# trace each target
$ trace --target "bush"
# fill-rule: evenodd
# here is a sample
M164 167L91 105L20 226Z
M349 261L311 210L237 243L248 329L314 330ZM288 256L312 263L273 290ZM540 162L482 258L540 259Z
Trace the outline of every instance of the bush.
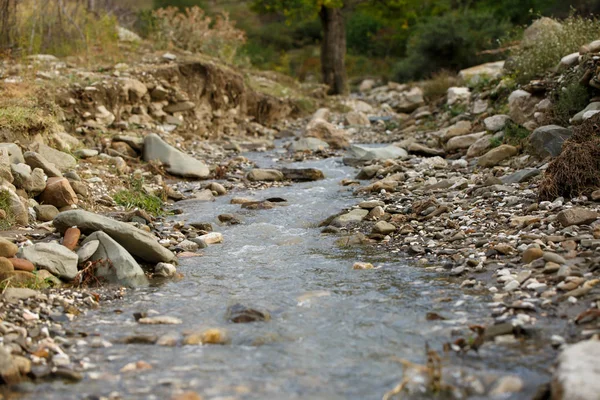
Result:
M570 118L585 108L589 104L590 94L588 88L575 81L567 84L567 85L557 90L553 104L553 117L556 123L563 126L568 126Z
M499 20L493 14L470 11L456 12L430 18L424 23L417 26L407 45L407 57L396 65L396 76L399 81L407 81L429 77L435 72L443 69L451 71L455 71L484 62L494 60L493 56L477 55L480 51L497 47L497 39L510 29L509 21Z
M173 7L161 8L154 12L156 31L154 37L159 46L166 48L172 46L193 52L202 53L215 57L232 64L241 46L246 42L245 32L235 28L235 23L229 20L228 14L224 13L215 17L214 22L210 17L206 16L204 11L196 6L185 9L184 13Z
M514 51L507 66L515 75L518 83L526 83L535 78L543 76L548 70L557 66L562 57L577 51L583 45L597 39L600 31L600 22L597 18L589 17L572 16L562 21L561 29L542 29L537 36L535 42L526 46L521 46Z
M504 143L510 144L514 146L520 146L524 145L529 137L530 133L527 129L511 121L508 121L505 127L504 134Z
M431 78L427 81L423 82L422 88L426 97L431 100L436 100L442 97L446 96L448 89L451 87L457 86L458 79L455 73L444 70L433 74Z
M100 55L107 56L118 52L117 20L114 16L107 13L93 13L82 7L75 2L52 0L39 3L31 0L24 0L17 3L14 25L14 45L26 54L34 54L43 53L57 56L84 55L88 58L94 58Z

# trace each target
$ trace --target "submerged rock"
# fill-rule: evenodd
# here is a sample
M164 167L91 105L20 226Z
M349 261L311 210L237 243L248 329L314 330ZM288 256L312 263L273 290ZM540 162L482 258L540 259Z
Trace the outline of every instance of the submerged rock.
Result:
M236 323L246 323L260 321L269 321L271 318L269 312L249 308L241 304L236 304L228 307L226 315L227 320Z

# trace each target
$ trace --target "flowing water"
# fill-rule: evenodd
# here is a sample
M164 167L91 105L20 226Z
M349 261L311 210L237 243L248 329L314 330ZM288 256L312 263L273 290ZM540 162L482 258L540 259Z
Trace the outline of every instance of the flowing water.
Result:
M31 399L83 399L118 392L126 399L167 399L178 389L193 390L210 399L378 399L401 380L402 372L398 357L424 364L426 343L441 351L442 343L452 340L451 330L471 319L490 315L486 297L466 296L458 286L425 269L407 264L401 255L356 249L340 249L334 245L335 237L322 235L316 225L327 217L356 202L351 192L339 184L339 180L354 176L356 170L342 165L338 158L287 165L293 167L314 167L325 171L325 180L247 193L239 192L219 198L213 203L184 202L179 206L186 211L177 220L215 222L219 213L235 213L242 217L243 225L215 226L224 236L224 243L202 250L205 256L181 260L179 268L185 279L130 292L124 300L105 304L98 310L75 320L68 328L75 332L86 332L88 344L95 335L114 344L110 348L75 345L75 352L89 364L85 380L75 384L56 382L33 385L24 396ZM547 373L538 366L539 357L537 349L519 345L496 348L491 345L483 348L478 355L452 356L444 363L489 375L512 373L522 376L528 384L525 394L513 398L527 398ZM214 327L226 328L233 342L227 345L161 347L156 345L118 344L120 338L136 334L196 331ZM227 323L225 316L227 306L238 303L270 311L271 321L242 324ZM228 202L235 195L258 198L281 197L288 200L287 205L268 210L244 210ZM183 325L138 325L132 313L149 310L183 319ZM140 360L153 364L152 370L124 373L118 372L124 365ZM273 164L274 153L250 153L249 157L263 167ZM351 270L355 261L371 262L382 268L363 271ZM448 321L426 321L425 314L432 311L445 315Z

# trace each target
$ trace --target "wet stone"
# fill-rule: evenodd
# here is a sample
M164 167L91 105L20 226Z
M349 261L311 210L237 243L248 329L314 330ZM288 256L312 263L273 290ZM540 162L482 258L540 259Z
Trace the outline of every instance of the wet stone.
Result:
M261 321L269 321L271 317L269 312L255 309L247 307L241 304L236 304L228 307L226 314L226 319L232 322L237 323L245 323Z

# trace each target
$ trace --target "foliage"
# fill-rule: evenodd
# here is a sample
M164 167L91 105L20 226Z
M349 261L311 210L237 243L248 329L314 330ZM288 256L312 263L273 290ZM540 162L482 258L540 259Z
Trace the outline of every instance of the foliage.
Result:
M562 126L568 126L570 118L583 109L589 104L590 94L587 88L576 81L572 81L556 91L552 109L554 118L557 123Z
M422 83L422 88L426 97L431 100L436 100L442 97L446 96L448 89L451 87L457 86L458 78L455 74L446 70L442 70L442 71L434 73L430 79Z
M600 20L592 16L584 17L573 15L561 22L563 28L557 29L547 29L541 30L534 44L519 47L513 53L508 66L515 75L518 83L525 83L544 74L550 69L556 66L563 56L577 51L583 45L597 39L600 28Z
M163 47L173 46L193 52L201 52L231 63L233 62L239 49L246 40L245 33L235 27L235 22L231 21L227 13L220 14L213 19L207 16L201 8L195 6L180 12L176 7L170 7L158 9L154 13L156 28L154 38L159 45Z
M56 56L82 55L89 59L95 59L98 55L107 56L115 56L118 52L117 20L114 15L102 11L91 12L74 1L67 1L51 0L43 2L37 2L33 0L18 1L15 9L13 39L13 46L19 49L23 54L52 54Z
M478 56L478 52L496 47L498 43L494 41L511 27L507 21L499 20L491 14L484 14L469 11L465 12L457 12L430 18L427 22L418 26L408 42L407 57L396 65L396 77L400 82L429 77L433 73L441 69L456 71L472 65L487 61L491 61L490 57Z
M6 217L0 220L0 230L6 230L10 228L14 223L14 216L11 208L10 195L7 190L0 190L0 210L3 210L6 216Z
M502 144L502 140L500 138L494 137L490 139L490 146L493 148L495 148L501 145Z
M162 208L163 202L159 197L147 194L143 188L143 180L132 179L129 189L118 191L113 197L114 201L118 204L130 209L138 208L146 211L152 215L163 215L164 213Z
M516 146L520 146L524 144L527 140L530 134L530 132L525 128L511 121L508 121L505 127L504 132L504 142Z

